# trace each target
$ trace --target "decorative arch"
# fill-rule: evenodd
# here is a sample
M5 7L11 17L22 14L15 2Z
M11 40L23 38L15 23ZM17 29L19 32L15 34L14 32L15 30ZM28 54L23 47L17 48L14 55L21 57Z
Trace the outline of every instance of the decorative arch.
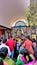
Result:
M23 33L24 35L24 32L26 36L26 26L28 26L28 22L24 19L18 19L17 22L16 20L12 26L14 28L15 28L14 32L15 30L14 34L18 34L18 30L20 34L21 36L21 33ZM22 32L20 33L20 30Z
M28 26L28 22L27 21L23 19L18 19L20 20L15 21L12 26L13 27L23 27Z

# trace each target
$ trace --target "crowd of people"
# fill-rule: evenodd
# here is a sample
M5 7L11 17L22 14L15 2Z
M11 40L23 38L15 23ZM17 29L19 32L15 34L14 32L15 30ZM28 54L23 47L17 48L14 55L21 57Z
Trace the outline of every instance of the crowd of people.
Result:
M26 36L26 38L22 33L21 37L19 36L18 35L16 39L11 38L13 37L11 35L9 39L3 39L3 42L1 38L0 39L0 65L29 65L27 64L32 63L32 65L34 65L37 60L37 42L36 44L37 40L33 39L30 38L30 36Z

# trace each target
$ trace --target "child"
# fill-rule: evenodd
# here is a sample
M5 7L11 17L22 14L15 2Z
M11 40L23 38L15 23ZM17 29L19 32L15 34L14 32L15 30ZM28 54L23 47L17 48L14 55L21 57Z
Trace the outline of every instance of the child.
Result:
M28 51L25 51L24 54L24 58L25 56L26 63L32 62L34 59L33 55L28 53Z
M1 48L0 53L0 55L3 59L3 61L8 63L8 65L15 65L15 63L12 59L8 58L8 49L6 47L2 47L4 48Z
M25 61L24 54L24 48L20 48L19 55L18 54L16 65L24 65Z

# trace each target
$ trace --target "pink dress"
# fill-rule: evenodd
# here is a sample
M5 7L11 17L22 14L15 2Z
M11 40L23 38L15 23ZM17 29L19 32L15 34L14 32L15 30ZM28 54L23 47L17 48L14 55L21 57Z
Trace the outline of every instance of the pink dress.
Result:
M8 65L8 63L6 62L4 62L4 65Z

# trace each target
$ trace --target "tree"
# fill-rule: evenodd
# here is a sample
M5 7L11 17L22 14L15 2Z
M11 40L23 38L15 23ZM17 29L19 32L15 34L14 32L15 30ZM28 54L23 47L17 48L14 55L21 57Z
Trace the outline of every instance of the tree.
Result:
M33 25L37 26L37 13L34 8L35 7L28 7L30 8L26 11L26 15L28 22L29 26L35 26Z

